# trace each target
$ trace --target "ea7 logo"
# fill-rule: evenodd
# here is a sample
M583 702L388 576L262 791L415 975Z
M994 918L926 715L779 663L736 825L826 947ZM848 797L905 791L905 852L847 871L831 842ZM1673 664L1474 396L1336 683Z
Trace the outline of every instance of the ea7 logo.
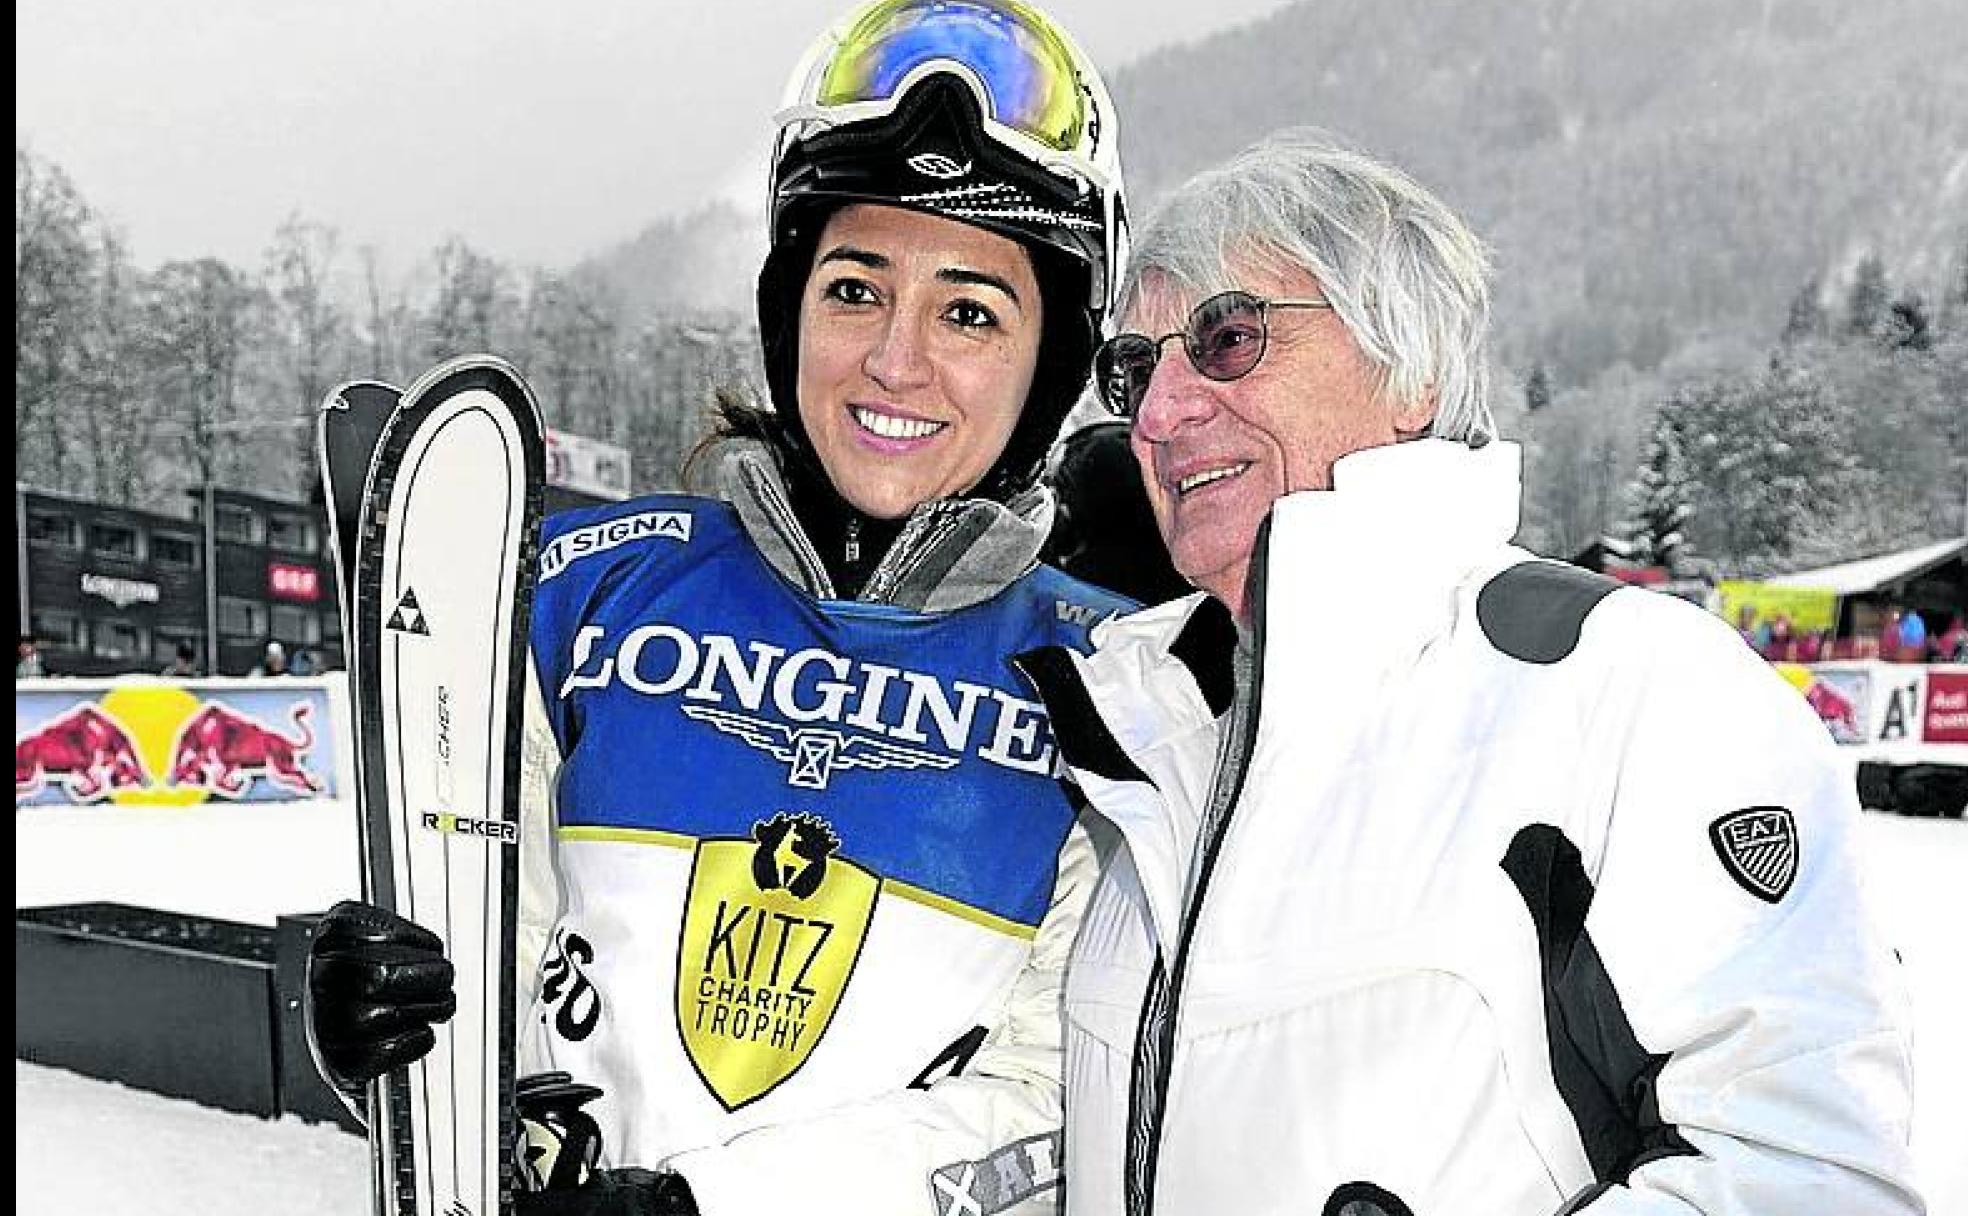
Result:
M1790 889L1798 868L1799 844L1794 818L1788 809L1774 806L1750 807L1721 816L1710 825L1709 834L1717 854L1730 876L1751 895L1770 903L1778 903Z
M923 175L943 180L957 179L969 174L972 165L968 162L959 162L943 153L925 152L908 157L906 164Z

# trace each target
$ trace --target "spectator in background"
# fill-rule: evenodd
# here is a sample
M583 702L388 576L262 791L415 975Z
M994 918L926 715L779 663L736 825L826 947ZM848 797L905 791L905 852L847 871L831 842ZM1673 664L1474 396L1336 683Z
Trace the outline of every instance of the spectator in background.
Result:
M194 647L188 642L180 642L176 647L173 661L159 674L169 678L196 678L199 674Z
M1903 662L1924 662L1927 656L1928 631L1924 619L1917 610L1907 610L1901 616L1901 626L1900 657Z
M315 674L316 668L315 660L311 651L304 647L297 647L287 669L287 674L298 676L307 676Z
M1790 661L1793 655L1794 638L1790 619L1786 613L1778 613L1770 628L1768 641L1763 649L1764 656L1773 661Z
M1902 614L1899 608L1890 609L1885 625L1881 629L1879 645L1879 658L1886 662L1899 662L1902 643Z
M1757 608L1750 604L1743 604L1738 607L1737 631L1747 645L1760 651L1763 640L1759 636L1759 627L1757 623Z
M1807 630L1802 633L1795 645L1795 661L1802 663L1815 663L1828 656L1828 630Z
M284 647L278 640L271 640L266 645L262 662L251 671L250 675L257 678L283 676L289 674Z
M1129 445L1127 424L1119 419L1093 423L1062 440L1051 477L1058 502L1054 525L1042 558L1073 575L1151 606L1187 594L1192 590L1170 563Z
M38 641L34 636L20 634L17 654L16 679L43 677L47 674L38 650Z
M1951 620L1946 630L1934 639L1933 656L1937 661L1952 662L1968 662L1968 621L1958 612Z

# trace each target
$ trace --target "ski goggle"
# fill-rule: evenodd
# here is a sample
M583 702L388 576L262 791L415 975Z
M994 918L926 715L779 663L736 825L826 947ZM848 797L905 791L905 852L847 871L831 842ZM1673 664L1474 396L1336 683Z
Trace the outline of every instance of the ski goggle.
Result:
M852 24L826 38L810 53L776 122L782 133L806 123L832 126L887 116L914 82L939 71L963 78L980 100L988 134L1036 162L1074 172L1102 190L1111 186L1094 166L1091 147L1101 135L1077 66L1082 61L1069 38L1039 11L1016 0L884 0L865 9Z
M1181 330L1155 338L1137 333L1121 333L1103 343L1095 353L1094 381L1102 403L1116 416L1132 420L1145 396L1165 342L1179 337L1195 371L1212 381L1231 382L1249 374L1260 362L1268 346L1268 312L1280 308L1332 308L1325 299L1265 299L1237 289L1209 297L1193 308Z

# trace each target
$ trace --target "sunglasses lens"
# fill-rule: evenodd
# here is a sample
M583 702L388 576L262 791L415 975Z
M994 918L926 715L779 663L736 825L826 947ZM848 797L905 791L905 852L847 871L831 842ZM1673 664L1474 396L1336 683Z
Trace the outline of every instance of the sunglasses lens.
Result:
M1254 368L1264 352L1266 335L1262 306L1257 298L1246 293L1233 291L1220 294L1205 301L1192 314L1185 338L1192 361L1200 373L1213 380L1228 381L1244 376Z
M1096 356L1094 372L1099 393L1109 411L1121 417L1131 417L1145 394L1157 360L1157 347L1144 336L1124 333L1103 344Z

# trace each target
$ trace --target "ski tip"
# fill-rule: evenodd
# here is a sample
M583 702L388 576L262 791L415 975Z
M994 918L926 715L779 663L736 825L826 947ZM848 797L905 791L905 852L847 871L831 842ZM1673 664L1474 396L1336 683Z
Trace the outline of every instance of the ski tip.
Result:
M403 394L399 388L380 380L362 379L342 383L329 391L324 397L318 409L318 413L347 412L372 402L380 408L392 408Z

